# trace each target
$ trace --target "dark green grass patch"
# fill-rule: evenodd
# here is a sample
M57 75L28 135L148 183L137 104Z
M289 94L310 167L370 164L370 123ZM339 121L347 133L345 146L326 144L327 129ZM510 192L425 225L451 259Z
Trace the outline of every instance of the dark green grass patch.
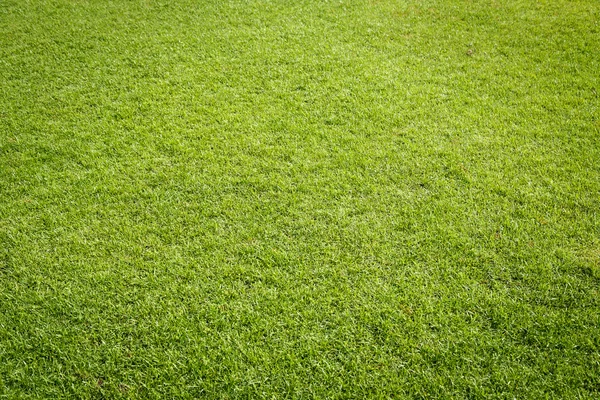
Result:
M600 397L600 6L597 1L411 1L21 1L0 1L0 397L13 398L596 398Z

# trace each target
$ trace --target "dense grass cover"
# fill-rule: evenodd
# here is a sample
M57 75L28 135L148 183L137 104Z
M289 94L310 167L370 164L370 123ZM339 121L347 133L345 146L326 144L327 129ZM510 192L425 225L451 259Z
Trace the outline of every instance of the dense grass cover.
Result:
M597 0L507 1L493 0L235 1L45 1L0 0L0 397L163 398L403 398L407 397L538 398L599 398L600 392L600 5Z

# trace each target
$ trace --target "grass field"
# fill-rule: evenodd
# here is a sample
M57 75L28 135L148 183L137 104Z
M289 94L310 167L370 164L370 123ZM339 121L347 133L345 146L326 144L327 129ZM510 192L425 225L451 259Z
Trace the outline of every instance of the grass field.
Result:
M190 1L0 0L0 398L329 398L600 398L600 3L596 0L496 0Z

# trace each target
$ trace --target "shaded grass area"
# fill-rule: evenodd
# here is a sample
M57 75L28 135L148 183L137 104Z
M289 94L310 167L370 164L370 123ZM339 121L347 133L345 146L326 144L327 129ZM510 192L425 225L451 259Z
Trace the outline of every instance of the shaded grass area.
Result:
M537 398L594 398L600 396L600 71L600 4L595 1L297 1L160 2L156 1L6 1L0 2L0 394L6 397L161 398L404 398L408 397Z

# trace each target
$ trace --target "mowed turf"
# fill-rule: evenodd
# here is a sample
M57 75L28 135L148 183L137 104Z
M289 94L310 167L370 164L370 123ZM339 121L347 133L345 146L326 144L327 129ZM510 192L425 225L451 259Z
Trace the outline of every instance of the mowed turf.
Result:
M518 0L210 1L41 1L0 1L0 398L329 398L600 398L600 3L595 0L522 1Z

